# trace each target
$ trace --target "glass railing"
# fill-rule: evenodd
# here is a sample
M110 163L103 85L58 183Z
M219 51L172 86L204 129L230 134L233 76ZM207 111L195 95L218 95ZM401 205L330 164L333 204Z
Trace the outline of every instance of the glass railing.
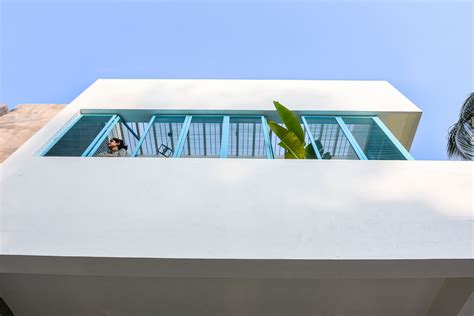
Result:
M107 146L109 139L118 138L127 146L126 157L177 158L223 158L276 159L284 158L284 149L277 144L281 141L269 129L266 116L260 115L153 115L147 119L125 121L120 114L82 114L77 117L56 136L42 151L41 156L100 157L111 150ZM306 143L313 146L317 159L382 160L412 160L411 156L377 116L324 116L308 115L300 117L305 134Z

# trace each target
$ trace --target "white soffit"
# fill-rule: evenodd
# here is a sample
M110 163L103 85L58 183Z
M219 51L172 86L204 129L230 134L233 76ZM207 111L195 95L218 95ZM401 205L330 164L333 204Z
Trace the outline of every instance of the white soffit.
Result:
M86 111L96 109L132 109L189 111L196 110L221 111L225 110L246 111L252 110L261 111L274 111L272 101L276 100L293 110L303 113L311 111L346 114L378 114L392 132L406 148L410 149L422 111L386 81L305 80L249 80L185 79L99 79L75 100L70 105Z

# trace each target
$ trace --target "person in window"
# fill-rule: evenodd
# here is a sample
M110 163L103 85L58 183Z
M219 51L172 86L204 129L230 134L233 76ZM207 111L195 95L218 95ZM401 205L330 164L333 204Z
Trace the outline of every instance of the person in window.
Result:
M109 151L107 152L102 152L98 154L98 157L124 157L128 156L127 152L128 146L125 145L122 139L116 138L111 138L107 144Z

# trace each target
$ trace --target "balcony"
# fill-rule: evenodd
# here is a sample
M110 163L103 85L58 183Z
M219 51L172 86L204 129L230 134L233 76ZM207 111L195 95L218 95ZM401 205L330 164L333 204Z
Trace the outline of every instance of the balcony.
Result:
M165 158L236 158L259 159L284 159L284 149L277 144L281 141L272 133L267 123L267 117L261 114L251 115L210 115L205 113L189 115L168 115L154 114L149 119L142 113L137 113L140 119L126 121L119 113L101 114L80 114L60 131L42 150L41 156L72 157L96 157L108 150L107 143L110 138L121 138L128 147L127 153L130 158L142 157ZM316 159L373 160L413 160L409 153L377 116L329 116L305 115L300 117L307 144L311 144L316 154Z

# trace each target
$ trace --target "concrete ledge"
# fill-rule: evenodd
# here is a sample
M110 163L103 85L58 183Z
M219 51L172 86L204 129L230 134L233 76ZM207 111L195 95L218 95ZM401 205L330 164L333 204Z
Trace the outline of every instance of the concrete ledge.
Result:
M321 279L332 278L336 279L409 278L449 278L474 277L473 259L403 260L262 260L228 259L174 259L152 258L126 258L80 257L32 256L0 255L0 273L91 276L150 277L209 278L246 278Z

